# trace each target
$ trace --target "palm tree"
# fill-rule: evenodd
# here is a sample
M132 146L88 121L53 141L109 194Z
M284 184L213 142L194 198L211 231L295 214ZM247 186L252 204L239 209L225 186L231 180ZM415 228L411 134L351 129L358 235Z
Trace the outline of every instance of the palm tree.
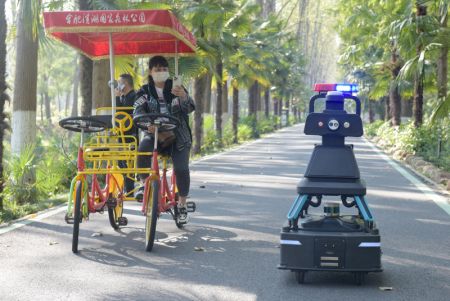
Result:
M93 63L91 59L82 54L79 54L79 59L80 73L79 71L80 79L80 87L82 99L81 111L81 115L86 116L91 115L92 109L92 83ZM79 0L79 10L92 10L93 8L90 0Z
M4 130L6 129L7 125L5 121L5 117L4 110L5 102L9 100L9 97L6 91L7 90L6 79L6 43L7 27L5 5L6 0L0 0L0 211L4 210L3 209L3 189L4 185L3 170L3 148Z
M423 120L423 104L424 82L424 63L422 62L419 66L418 70L415 74L414 81L414 92L413 109L414 123L417 128L422 124ZM417 36L421 41L420 37L424 32L424 27L422 24L422 20L427 14L427 5L422 4L418 1L416 4L416 13L418 26L417 27ZM424 48L424 44L422 42L418 42L416 49L416 53L420 60Z
M448 63L448 58L449 46L450 42L448 36L447 24L448 20L448 1L447 0L443 1L439 1L438 10L439 11L438 16L441 32L439 36L442 43L437 63L437 75L438 97L441 99L446 97L447 95Z
M205 101L206 95L207 74L206 70L200 74L194 81L194 97L196 104L196 108L194 112L194 136L193 153L198 155L201 151L201 149L203 134L203 109Z
M38 23L40 11L41 1L24 0L19 2L19 9L17 23L17 55L14 86L12 135L11 146L12 153L19 154L24 150L27 145L34 143L36 135L36 101L37 79L38 49L38 40L37 38L39 23Z
M237 6L235 2L231 0L216 1L210 0L200 1L188 4L184 11L185 11L192 26L193 31L197 38L200 52L204 65L210 72L214 74L216 80L217 96L216 100L215 125L217 138L220 146L222 142L222 117L223 109L222 105L224 84L223 80L224 68L224 60L229 54L230 45L229 47L231 33L227 32L227 24L237 16ZM197 90L202 85L206 84L205 101L200 100L205 106L205 111L208 111L208 93L211 86L208 82L208 75L205 81L200 77L196 77L200 82L196 83ZM200 114L195 114L196 135L202 133ZM194 146L194 153L199 151L199 146ZM198 136L196 140L202 139ZM197 91L201 94L203 92Z

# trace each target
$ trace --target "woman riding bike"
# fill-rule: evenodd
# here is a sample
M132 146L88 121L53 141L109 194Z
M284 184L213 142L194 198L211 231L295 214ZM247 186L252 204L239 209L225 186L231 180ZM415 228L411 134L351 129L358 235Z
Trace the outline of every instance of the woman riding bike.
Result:
M182 224L187 222L187 217L186 200L189 193L190 183L190 177L189 164L190 150L192 143L192 134L189 125L189 114L195 110L195 105L193 100L188 94L186 89L181 86L173 86L173 82L169 77L169 67L168 62L163 56L155 56L149 60L149 71L148 84L144 85L137 93L137 99L134 105L134 116L147 113L157 113L166 114L175 117L179 120L179 125L172 132L160 134L158 139L159 144L158 149L164 154L170 155L172 160L179 194L178 207L179 213L178 222ZM145 134L145 137L139 142L138 152L152 152L154 145L154 127L150 126ZM137 161L137 168L146 168L151 166L151 155L139 155ZM143 199L143 186L135 195L136 199ZM142 181L149 175L145 174L139 174Z

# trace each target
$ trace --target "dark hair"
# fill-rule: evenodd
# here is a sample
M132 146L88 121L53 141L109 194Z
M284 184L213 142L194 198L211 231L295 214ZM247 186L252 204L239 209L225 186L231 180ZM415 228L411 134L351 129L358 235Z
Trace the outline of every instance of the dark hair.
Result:
M121 73L120 78L123 78L129 85L129 86L133 88L134 86L133 79L131 75L129 74L122 74Z
M153 56L149 61L148 65L150 70L154 67L168 67L169 65L167 60L162 56Z

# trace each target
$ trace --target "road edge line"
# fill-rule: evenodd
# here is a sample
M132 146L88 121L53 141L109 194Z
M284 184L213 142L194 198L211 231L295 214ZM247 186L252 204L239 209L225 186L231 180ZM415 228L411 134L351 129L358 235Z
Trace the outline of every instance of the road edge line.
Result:
M412 183L417 188L424 194L429 198L439 207L450 216L450 205L444 197L439 195L428 185L422 182L414 175L379 149L370 141L365 137L363 138L373 150L374 150L386 161L396 170L404 177Z
M48 209L32 214L28 215L17 220L6 223L4 225L0 225L0 235L7 233L20 228L31 223L39 221L57 214L67 209L67 204L62 204L55 207Z

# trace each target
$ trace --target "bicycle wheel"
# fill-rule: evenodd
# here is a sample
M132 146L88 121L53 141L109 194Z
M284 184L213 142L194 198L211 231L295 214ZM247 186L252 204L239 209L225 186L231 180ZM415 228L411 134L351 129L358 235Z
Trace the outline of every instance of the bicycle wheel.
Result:
M79 226L82 219L81 204L82 206L82 183L81 181L77 181L75 185L76 192L75 197L74 216L72 246L72 252L74 253L78 253L78 246L79 230Z
M158 210L159 188L159 181L153 180L150 185L151 185L147 198L146 203L147 201L146 210L146 217L145 240L145 245L146 251L150 252L153 247L155 236L157 219L158 215Z

